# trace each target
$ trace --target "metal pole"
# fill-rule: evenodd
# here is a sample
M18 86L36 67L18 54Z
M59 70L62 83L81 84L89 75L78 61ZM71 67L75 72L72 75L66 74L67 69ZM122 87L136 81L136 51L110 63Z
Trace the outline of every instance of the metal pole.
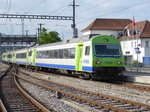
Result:
M38 27L38 42L40 39L40 37L42 29L42 25L45 25L41 23L37 25L41 26L40 27L39 29Z
M2 45L1 47L2 41L1 43L2 40L1 39L2 37L0 32L0 63L1 61L2 48L1 49Z
M75 0L73 0L73 28L77 27L76 26L75 21Z
M137 55L137 72L139 72L139 64L138 60L139 62L138 58L139 56L138 55L139 53L139 48L138 41L140 33L140 26L137 26L136 30L137 28L136 32L136 36L137 44L137 48L138 50L136 51Z
M24 35L24 20L25 19L21 18L22 30L22 35Z
M78 33L75 22L75 6L79 6L80 5L75 5L75 0L73 0L73 5L68 5L73 7L73 24L71 26L73 29L73 38L77 38L78 37Z
M137 46L137 50L138 48L138 33L137 35L138 31L137 30L139 29L136 30L136 34ZM138 68L138 50L136 51L137 55L137 73L139 71Z

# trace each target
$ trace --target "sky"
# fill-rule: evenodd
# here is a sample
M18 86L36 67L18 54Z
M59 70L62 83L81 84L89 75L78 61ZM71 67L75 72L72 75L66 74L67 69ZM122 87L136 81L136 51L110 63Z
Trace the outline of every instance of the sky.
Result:
M86 27L93 21L97 18L103 18L124 19L133 19L134 16L136 22L140 21L149 20L150 20L150 0L75 0L77 6L76 9L76 27L78 28L79 36L79 37L82 36L81 30L82 30ZM68 5L72 4L73 0L0 0L0 14L22 14L33 15L37 14L39 15L60 16L72 16L72 7ZM30 34L36 34L40 23L43 23L42 27L46 28L49 31L57 31L62 39L66 40L67 39L71 39L73 35L73 32L71 27L72 21L68 20L35 20L25 19L24 22L24 35L27 31L29 35ZM22 29L21 20L19 19L12 19L0 18L0 33L3 33L9 35L13 34L14 35L22 34Z

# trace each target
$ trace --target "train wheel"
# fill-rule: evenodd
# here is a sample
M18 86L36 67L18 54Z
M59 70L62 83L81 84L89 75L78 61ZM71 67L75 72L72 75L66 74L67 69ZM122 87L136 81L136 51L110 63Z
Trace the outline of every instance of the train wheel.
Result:
M76 75L79 77L77 78L88 80L92 80L93 78L92 74L88 73L86 73L82 74L84 73Z

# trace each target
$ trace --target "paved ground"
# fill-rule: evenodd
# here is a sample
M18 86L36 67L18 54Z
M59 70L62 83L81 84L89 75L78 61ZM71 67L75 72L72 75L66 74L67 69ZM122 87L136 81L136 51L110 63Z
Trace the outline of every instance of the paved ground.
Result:
M126 80L133 82L137 82L141 83L150 84L150 68L147 67L146 69L146 67L142 67L141 69L140 67L138 73L136 68L127 68L125 72L123 72L123 76L124 75Z
M138 72L146 73L150 73L150 67L138 67ZM126 71L133 72L137 72L137 68L135 67L126 67Z

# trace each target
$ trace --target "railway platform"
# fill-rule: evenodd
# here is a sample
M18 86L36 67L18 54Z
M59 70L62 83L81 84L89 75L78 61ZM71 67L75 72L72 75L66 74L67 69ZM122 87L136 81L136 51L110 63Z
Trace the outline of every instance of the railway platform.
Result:
M150 84L150 72L133 72L127 71L123 73L124 79L131 82L136 82L141 83Z

